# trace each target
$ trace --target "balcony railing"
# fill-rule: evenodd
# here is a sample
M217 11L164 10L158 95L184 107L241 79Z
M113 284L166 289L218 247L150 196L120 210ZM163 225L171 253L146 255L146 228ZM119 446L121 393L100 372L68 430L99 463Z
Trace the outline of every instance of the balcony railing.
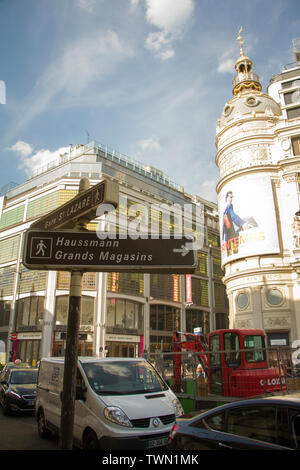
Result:
M233 86L235 86L239 84L240 83L247 81L254 81L258 83L260 83L260 80L258 75L252 72L245 72L243 73L239 73L233 80Z

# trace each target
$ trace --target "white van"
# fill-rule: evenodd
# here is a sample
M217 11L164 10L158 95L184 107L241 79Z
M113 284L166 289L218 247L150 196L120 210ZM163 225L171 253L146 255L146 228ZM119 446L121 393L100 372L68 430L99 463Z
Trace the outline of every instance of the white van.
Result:
M75 445L84 449L149 449L166 445L169 433L177 417L183 414L183 410L179 401L166 383L151 364L147 360L140 358L113 358L79 357L78 362L76 396L73 435ZM51 432L58 433L60 425L61 401L63 386L64 358L41 359L37 387L37 393L35 413L40 437L44 438L49 436Z

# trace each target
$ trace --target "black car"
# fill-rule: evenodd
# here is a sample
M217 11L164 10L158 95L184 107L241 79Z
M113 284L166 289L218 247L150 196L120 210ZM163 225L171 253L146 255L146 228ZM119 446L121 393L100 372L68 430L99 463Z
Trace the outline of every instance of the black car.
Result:
M277 396L237 401L215 408L192 417L187 415L177 420L170 433L168 449L173 450L280 450L300 450L300 394L294 395Z
M0 402L2 406L4 415L10 414L10 411L34 411L36 396L36 387L38 372L38 368L13 368L6 371L6 373L2 376L0 384Z

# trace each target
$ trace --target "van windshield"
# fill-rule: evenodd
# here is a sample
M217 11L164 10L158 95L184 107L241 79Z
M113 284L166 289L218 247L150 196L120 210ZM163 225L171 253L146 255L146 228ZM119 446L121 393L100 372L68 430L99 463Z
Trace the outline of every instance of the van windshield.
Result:
M82 364L84 370L90 385L97 394L104 395L122 395L164 391L168 389L166 384L152 366L146 361L128 361L116 362L112 361L110 362L95 362Z

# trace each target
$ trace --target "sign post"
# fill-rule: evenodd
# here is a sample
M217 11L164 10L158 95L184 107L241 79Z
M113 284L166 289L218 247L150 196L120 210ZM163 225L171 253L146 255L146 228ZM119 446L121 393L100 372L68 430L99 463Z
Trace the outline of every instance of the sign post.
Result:
M64 368L63 386L61 410L61 416L59 438L59 447L63 450L72 450L73 444L73 438L74 416L76 393L77 364L78 360L78 339L80 328L81 292L83 272L71 270L71 274L69 300L69 305L67 327L66 346ZM79 197L87 192L89 185L87 177L80 180L79 193ZM86 221L79 218L76 223L80 229L84 229ZM40 249L45 251L45 244L41 243Z
M82 273L77 271L71 273L71 274L68 319L67 326L66 346L64 370L63 387L61 410L61 419L59 441L59 447L63 450L72 450L73 442L74 410L75 406L78 350L78 341L80 326L81 294L82 278Z

